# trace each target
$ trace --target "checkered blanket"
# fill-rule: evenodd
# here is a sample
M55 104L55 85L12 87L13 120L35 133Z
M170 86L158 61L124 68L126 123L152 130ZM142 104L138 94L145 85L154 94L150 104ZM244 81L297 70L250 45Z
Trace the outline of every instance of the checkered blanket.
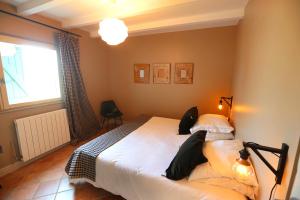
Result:
M69 160L65 168L66 173L68 174L70 178L86 178L95 181L96 173L96 159L99 154L103 151L117 142L135 130L151 118L148 116L141 116L136 119L130 122L124 124L100 136L81 146L74 151Z

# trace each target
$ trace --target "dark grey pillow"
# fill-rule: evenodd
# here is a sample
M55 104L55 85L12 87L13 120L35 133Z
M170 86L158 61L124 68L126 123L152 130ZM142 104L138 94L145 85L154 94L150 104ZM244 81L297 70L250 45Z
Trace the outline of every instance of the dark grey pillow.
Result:
M198 118L198 111L197 107L193 107L186 111L181 120L179 125L179 129L178 131L180 135L186 134L190 134L190 129L196 122Z
M166 176L168 179L175 180L179 180L187 176L189 176L193 169L198 165L204 163L208 161L206 157L204 156L202 151L207 131L202 131L202 130L193 134L183 143L178 152L170 164L170 165L166 171Z

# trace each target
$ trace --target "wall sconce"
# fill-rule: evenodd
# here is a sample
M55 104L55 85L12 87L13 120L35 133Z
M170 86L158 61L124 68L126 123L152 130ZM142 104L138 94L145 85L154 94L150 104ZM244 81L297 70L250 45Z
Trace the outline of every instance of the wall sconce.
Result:
M235 164L234 164L232 169L237 176L242 177L248 177L252 174L254 173L252 168L248 160L248 159L250 155L247 149L248 148L252 149L252 150L274 174L276 178L276 182L274 186L271 191L270 197L272 196L273 190L277 184L281 184L282 178L284 171L285 166L289 147L286 143L282 143L281 149L270 147L260 145L252 142L249 142L245 143L244 141L243 145L244 147L245 148L239 151L241 157L237 159ZM258 150L269 152L275 155L279 158L277 169L274 169L274 168L262 155Z
M229 107L228 121L230 121L230 112L232 107L233 97L233 96L229 97L220 97L218 108L220 110L224 109L223 108L223 100Z
M224 109L223 108L223 100L229 107L231 111L233 99L233 96L230 97L220 97L218 108L220 110Z

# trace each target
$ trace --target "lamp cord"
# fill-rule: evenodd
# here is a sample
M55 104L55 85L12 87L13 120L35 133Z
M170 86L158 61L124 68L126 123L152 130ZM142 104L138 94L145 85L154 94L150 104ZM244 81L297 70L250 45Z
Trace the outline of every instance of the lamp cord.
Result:
M277 185L277 183L275 183L271 190L270 194L269 199L270 200L272 199L273 193L274 190Z

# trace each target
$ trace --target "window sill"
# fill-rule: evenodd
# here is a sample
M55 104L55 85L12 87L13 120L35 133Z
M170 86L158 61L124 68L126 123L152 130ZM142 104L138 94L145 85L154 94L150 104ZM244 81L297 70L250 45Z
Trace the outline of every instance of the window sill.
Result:
M16 112L24 110L33 109L41 107L45 107L46 106L64 104L63 100L59 99L57 100L56 100L45 102L33 104L24 106L20 106L12 108L1 110L0 111L0 115L3 114L12 112Z

